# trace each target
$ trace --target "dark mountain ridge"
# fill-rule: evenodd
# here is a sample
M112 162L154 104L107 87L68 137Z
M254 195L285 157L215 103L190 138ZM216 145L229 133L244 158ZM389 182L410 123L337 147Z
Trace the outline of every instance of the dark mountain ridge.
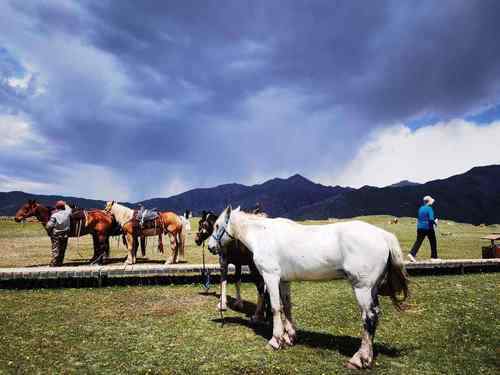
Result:
M204 209L219 212L229 204L251 210L258 201L270 216L297 219L326 219L331 217L342 218L366 215L385 214L397 216L415 216L423 196L430 195L436 199L435 210L438 217L469 223L500 223L500 164L473 168L465 173L421 184L402 182L382 188L367 186L358 189L336 186L327 186L315 183L298 174L285 179L275 178L260 184L249 186L234 183L208 188L199 188L166 198L155 198L133 203L124 202L128 207L135 207L139 202L150 208L154 207L181 213L188 207L197 215ZM16 191L11 192L0 192L0 215L12 216L28 199L36 199L44 204L53 205L56 200L63 199L84 208L104 208L105 201L54 195L37 195Z

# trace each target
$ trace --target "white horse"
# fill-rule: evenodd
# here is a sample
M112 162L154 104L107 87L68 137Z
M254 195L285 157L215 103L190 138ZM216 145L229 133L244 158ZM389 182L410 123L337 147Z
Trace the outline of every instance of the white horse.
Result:
M219 251L232 240L238 239L252 252L255 265L263 277L270 295L273 318L273 336L268 343L275 349L281 348L284 344L293 345L296 339L296 330L293 322L289 282L299 280L329 280L343 274L351 283L358 303L361 310L364 327L361 346L347 364L349 368L361 369L371 367L373 362L373 340L380 312L378 295L389 295L395 306L399 308L408 295L408 282L404 268L402 254L398 241L394 235L370 224L359 221L343 222L325 225L302 225L286 219L269 219L241 212L238 208L232 211L229 205L217 219L213 233L208 242L208 247L213 251ZM397 299L401 292L403 298Z

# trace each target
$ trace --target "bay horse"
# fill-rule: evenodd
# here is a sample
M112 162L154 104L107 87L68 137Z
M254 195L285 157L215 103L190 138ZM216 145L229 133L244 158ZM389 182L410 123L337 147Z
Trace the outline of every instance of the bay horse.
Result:
M90 261L91 262L103 263L105 257L109 256L109 236L122 234L117 223L111 215L105 213L104 211L95 209L87 211L85 210L80 211L80 215L72 213L70 220L70 230L69 237L76 237L91 234L93 239L94 254ZM15 218L15 222L20 222L30 217L36 217L46 231L46 225L54 209L55 208L45 206L35 200L30 200L20 207L16 213Z
M234 241L227 244L227 248L223 251L219 252L219 261L221 272L221 294L220 299L217 305L217 309L223 311L227 310L227 293L226 289L228 277L228 265L232 263L235 267L235 276L236 298L235 307L239 309L243 308L243 302L240 294L242 275L241 271L243 265L248 265L254 282L257 289L257 304L255 312L251 319L253 321L260 321L264 320L265 291L265 285L262 277L255 266L252 253L246 248L244 244L238 241ZM198 231L195 235L194 241L199 247L203 244L205 240L212 235L217 217L213 212L203 211L198 226Z
M293 345L296 340L296 331L292 317L292 308L290 294L290 282L301 280L330 280L342 275L350 281L362 315L364 329L360 348L346 364L347 368L360 369L373 367L373 341L380 311L378 295L388 295L397 309L402 309L402 302L408 297L408 281L398 240L393 234L365 222L353 221L322 225L303 225L287 219L278 218L272 219L259 217L241 212L238 208L233 211L229 205L218 218L214 226L214 232L209 239L208 248L218 252L229 242L239 240L252 252L255 264L262 276L269 292L273 314L273 335L268 344L275 349L281 349L285 345Z
M144 237L158 235L159 240L158 249L163 252L162 234L168 234L170 239L170 244L173 256L164 263L168 264L173 264L178 262L178 255L184 256L184 250L186 238L183 232L183 227L182 222L175 212L159 212L159 215L149 227L145 228L140 228L134 217L134 210L131 209L114 201L107 201L105 211L113 214L117 221L119 222L126 237L128 251L128 255L125 264L135 264L139 238Z

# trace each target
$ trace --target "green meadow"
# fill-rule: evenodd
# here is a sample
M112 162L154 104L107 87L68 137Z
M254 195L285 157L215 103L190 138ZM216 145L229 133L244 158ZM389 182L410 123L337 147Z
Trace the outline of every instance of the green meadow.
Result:
M0 222L0 267L47 265L50 261L50 240L42 226L37 221L23 224L5 220ZM441 220L437 235L439 257L446 259L481 258L481 246L486 246L488 242L479 238L492 232L500 232L500 225L478 226ZM398 224L390 224L392 217L388 216L368 216L355 219L366 221L394 233L398 238L405 254L409 251L415 239L416 233L414 218L400 218ZM64 264L71 265L85 264L93 253L91 236L85 236L78 239L70 238ZM168 238L164 238L165 254L158 253L157 249L158 237L148 237L147 242L147 251L146 258L139 257L138 262L164 262L170 253ZM194 243L193 235L197 230L198 219L191 219L192 233L188 235L186 250L187 261L191 263L201 263L203 250ZM110 240L111 248L111 262L122 262L126 256L127 252L119 237L115 237ZM430 248L426 239L417 257L423 259L430 258ZM205 250L206 262L217 262L217 258ZM305 224L324 224L328 221L306 221Z
M254 285L244 282L242 294L246 302L243 311L229 309L224 315L224 327L216 310L218 288L204 294L200 285L143 286L22 290L0 290L0 374L80 374L109 373L132 374L334 374L355 372L344 368L345 363L359 347L362 321L350 286L344 281L292 283L292 299L299 338L296 346L279 351L270 350L265 346L271 334L270 327L264 324L251 325L248 316L255 309L256 295ZM375 341L375 367L366 374L497 374L499 362L498 273L452 276L412 277L408 311L398 313L387 298L382 298L382 314ZM5 221L0 224L0 266L32 266L49 262L50 242L39 224L21 224ZM481 227L444 221L440 223L439 254L442 258L480 258L480 246L487 243L479 239L484 234L499 231L499 226ZM361 217L396 234L405 253L414 241L416 220L403 217L398 224L389 224L390 216ZM84 264L92 252L90 239L84 237L79 240L71 239L66 258L66 264ZM189 236L186 254L189 262L200 263L202 251ZM157 254L155 239L149 241L147 258L139 261L162 262L166 255ZM121 262L127 253L114 239L111 252L113 261ZM429 258L429 249L426 243L418 255L422 258ZM234 287L228 286L228 294L234 295ZM207 261L216 262L215 257L207 255ZM192 220L194 232L198 220Z

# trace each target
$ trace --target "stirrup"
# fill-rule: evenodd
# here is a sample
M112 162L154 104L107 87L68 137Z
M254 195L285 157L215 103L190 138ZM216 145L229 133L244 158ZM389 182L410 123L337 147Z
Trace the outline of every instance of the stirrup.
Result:
M99 265L99 263L105 256L105 254L103 253L97 257L92 261L91 260L90 265L97 265L95 264Z

